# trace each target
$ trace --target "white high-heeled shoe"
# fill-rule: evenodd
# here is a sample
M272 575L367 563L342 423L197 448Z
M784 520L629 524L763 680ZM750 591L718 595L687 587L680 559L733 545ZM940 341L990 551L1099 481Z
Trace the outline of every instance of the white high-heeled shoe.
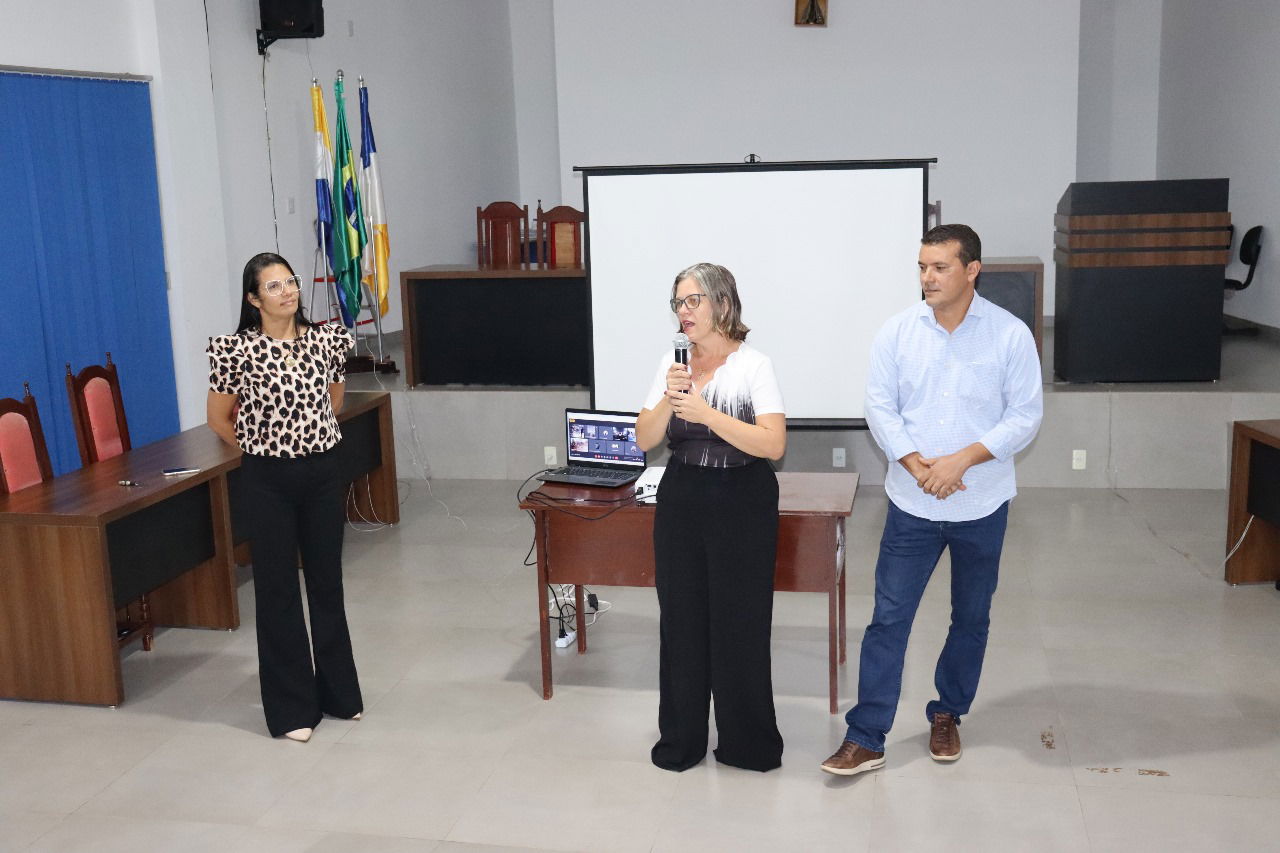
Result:
M285 733L283 737L299 742L307 742L311 739L313 732L313 728L300 728Z

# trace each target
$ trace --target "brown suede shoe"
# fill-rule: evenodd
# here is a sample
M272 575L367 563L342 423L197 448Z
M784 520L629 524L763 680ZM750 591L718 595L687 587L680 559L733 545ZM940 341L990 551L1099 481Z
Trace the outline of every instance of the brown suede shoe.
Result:
M939 761L954 761L960 758L962 752L957 723L954 717L949 713L938 712L933 715L931 724L930 741L930 752L933 759Z
M845 741L836 752L821 764L821 769L826 772L837 775L850 776L881 768L885 765L884 753L871 751L851 741Z

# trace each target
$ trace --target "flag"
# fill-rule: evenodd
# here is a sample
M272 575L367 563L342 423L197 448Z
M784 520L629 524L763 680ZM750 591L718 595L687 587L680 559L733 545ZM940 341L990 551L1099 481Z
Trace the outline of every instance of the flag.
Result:
M388 268L389 245L387 223L382 194L376 149L369 113L367 89L361 81L359 96L361 127L361 159L360 192L364 208L366 231L369 241L362 258L363 279L378 300L379 314L385 316L388 310L389 275Z
M321 89L317 81L313 80L311 95L315 141L316 236L317 245L323 249L330 267L334 264L331 237L333 221L332 192L330 182L334 172L333 157L328 134L328 123Z
M360 281L360 260L369 239L361 207L356 169L346 124L342 76L335 80L335 99L336 105L333 185L332 189L333 209L331 265L343 314L344 323L353 328L361 304Z

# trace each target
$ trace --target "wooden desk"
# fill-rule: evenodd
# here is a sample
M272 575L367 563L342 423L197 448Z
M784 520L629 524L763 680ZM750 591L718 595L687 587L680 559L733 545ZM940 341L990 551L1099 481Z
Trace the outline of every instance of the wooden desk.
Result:
M584 269L531 267L491 268L472 265L435 265L401 271L406 380L409 386L459 384L510 386L564 385L589 385L590 378L590 311Z
M1254 449L1257 444L1280 449L1280 419L1234 422L1231 460L1226 545L1227 553L1235 545L1249 520L1248 501L1251 463ZM1268 582L1280 580L1280 528L1261 518L1254 518L1245 539L1235 553L1226 563L1225 580L1231 584Z
M578 653L585 653L587 647L582 585L654 586L653 505L629 505L610 513L612 506L590 505L573 501L633 497L634 488L600 489L543 483L536 492L568 502L562 506L588 518L603 518L594 522L579 518L525 497L519 508L534 512L537 561L537 587L544 700L552 697L552 669L547 584L575 583ZM858 480L858 474L779 473L779 526L775 591L827 592L829 600L829 702L831 714L837 713L837 666L846 660L845 579L845 520L852 512Z
M148 592L156 625L232 629L240 625L233 559L233 496L229 484L240 464L240 451L225 444L205 424L10 495L0 496L0 697L116 705L125 699L114 615L117 608ZM398 521L389 393L348 392L342 416L344 466L359 479L355 499L384 521ZM166 479L160 472L167 467L195 467L199 473ZM119 486L121 479L139 482L137 487Z

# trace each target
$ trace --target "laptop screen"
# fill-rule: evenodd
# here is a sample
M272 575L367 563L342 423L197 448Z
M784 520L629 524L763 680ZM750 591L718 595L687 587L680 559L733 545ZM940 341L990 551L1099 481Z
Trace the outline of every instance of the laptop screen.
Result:
M641 470L645 467L645 456L636 443L636 414L632 413L566 409L567 457L570 464L594 464Z

